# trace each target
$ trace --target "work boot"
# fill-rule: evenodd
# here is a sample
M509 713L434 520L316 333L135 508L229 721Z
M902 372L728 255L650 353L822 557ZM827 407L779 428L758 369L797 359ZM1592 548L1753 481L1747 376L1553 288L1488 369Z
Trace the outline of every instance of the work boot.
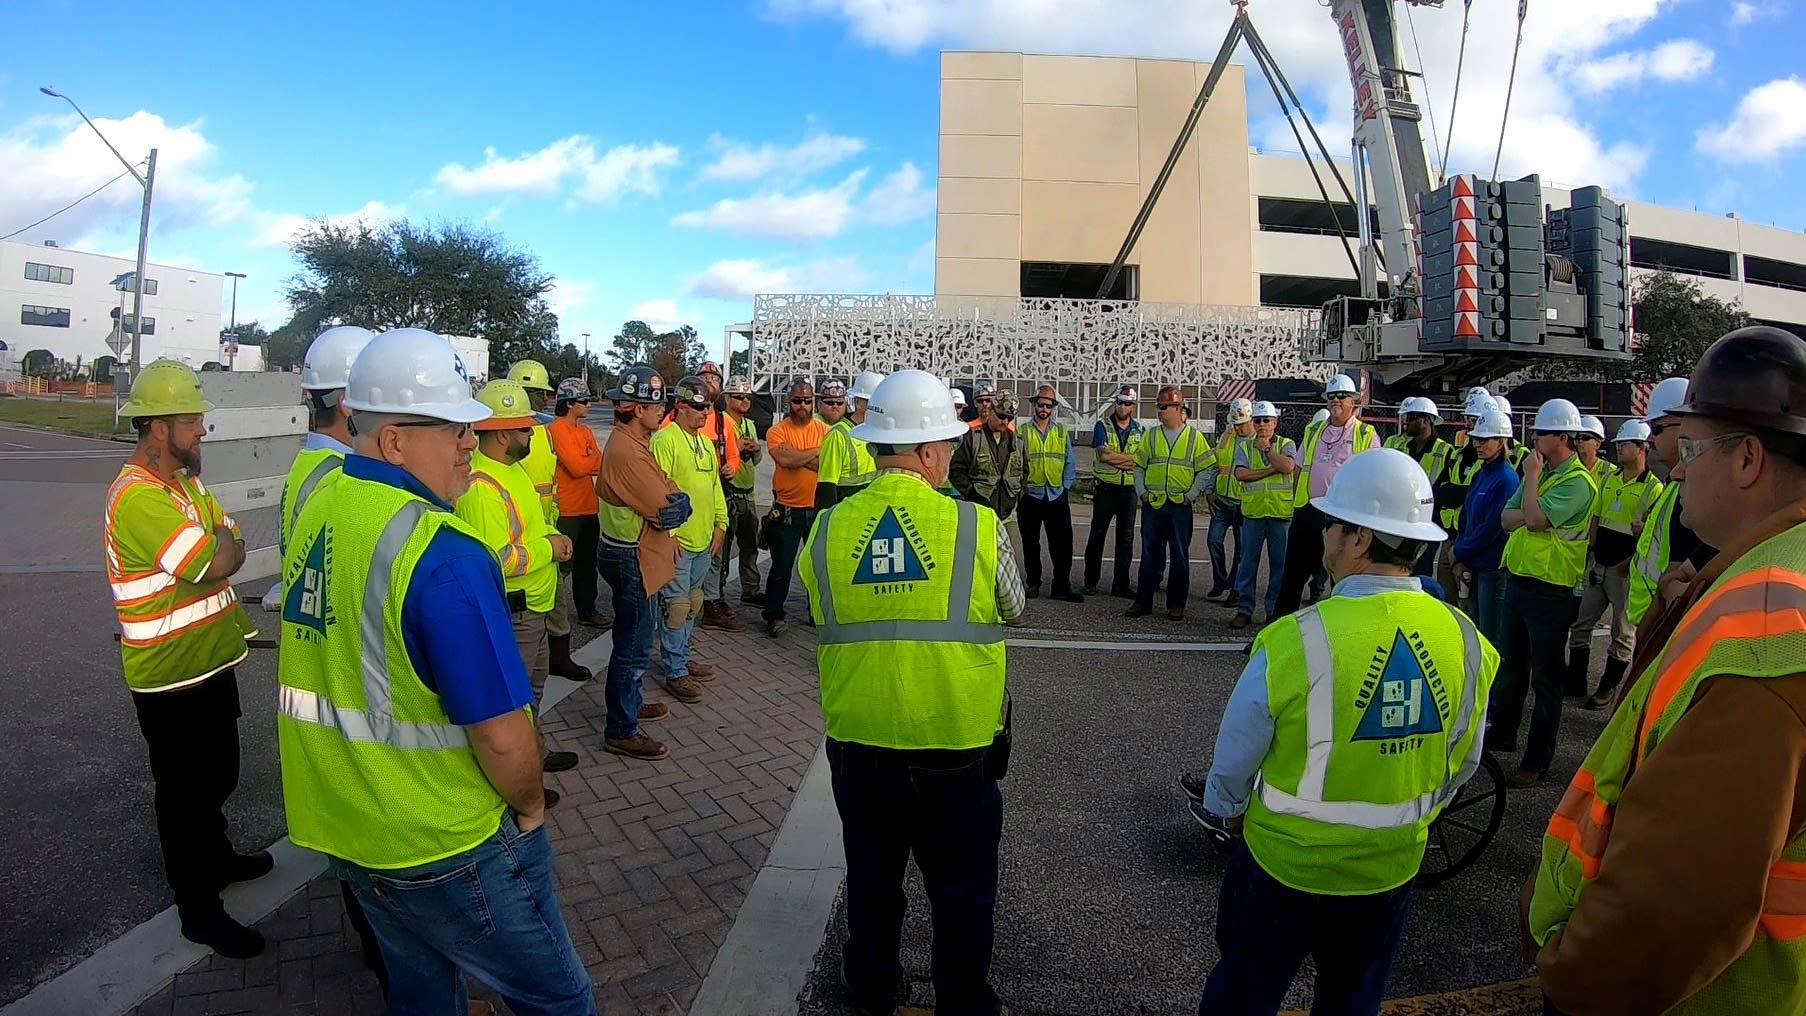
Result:
M1185 613L1184 608L1169 608L1166 613L1167 619L1175 621L1182 621L1185 617Z
M250 959L261 954L267 946L263 935L254 929L244 926L227 914L222 905L215 902L212 909L199 914L181 916L181 935L192 942L209 947L221 955L233 959Z
M1563 682L1563 693L1565 698L1586 697L1590 671L1590 647L1584 647L1576 649L1570 647Z
M542 762L542 773L554 773L566 771L575 768L578 763L578 757L575 752L565 751L551 751L546 753Z
M1039 584L1032 584L1025 587L1025 594L1028 599L1038 599L1040 596L1040 588Z
M605 749L612 753L646 761L661 760L669 755L668 748L662 743L642 733L638 733L628 738L605 738Z
M1588 710L1601 710L1609 707L1615 697L1615 690L1627 671L1629 663L1614 658L1608 658L1598 689L1593 695L1589 697L1584 705Z
M593 627L605 630L612 628L613 622L612 617L604 617L594 612L587 612L576 615L578 623L589 627Z
M708 664L692 660L687 665L688 676L697 680L706 682L712 680L717 672L716 668Z
M762 607L766 605L766 600L764 594L758 590L743 591L740 597L740 602L749 605Z
M1130 599L1134 599L1135 594L1132 588L1125 586L1115 586L1111 589L1110 596L1113 598ZM1092 592L1092 590L1087 590L1087 592Z
M1148 616L1153 612L1151 606L1144 607L1138 603L1132 605L1124 612L1124 616L1130 618L1136 618Z
M1252 623L1252 616L1250 613L1238 611L1234 616L1229 623L1229 627L1233 629L1247 629Z
M745 626L725 600L715 600L706 602L700 626L706 629L724 630L734 632L744 632Z
M559 792L549 786L541 788L544 802L544 806L548 811L557 805L561 799Z
M1084 595L1068 590L1061 592L1056 592L1052 595L1054 599L1070 603L1080 603L1084 602Z
M673 680L665 681L667 691L680 701L690 705L703 699L703 690L696 681L686 676Z
M1207 789L1207 772L1201 771L1189 771L1181 773L1178 778L1178 782L1188 797L1193 801L1202 802Z
M549 635L549 673L574 682L588 682L593 675L589 669L575 663L571 656L571 635Z
M245 882L259 878L272 871L275 863L273 856L268 850L247 855L234 854L221 868L218 874L222 881L222 885Z
M1544 781L1544 773L1519 768L1506 779L1507 786L1513 789L1525 789L1532 788L1542 785Z
M1091 596L1098 594L1098 587L1096 583L1085 583L1082 590L1084 595Z
M651 722L666 719L670 713L669 706L662 702L651 702L642 704L637 718L639 722Z
M780 619L778 620L766 620L764 626L764 632L771 638L782 638L789 630L789 624L785 621Z

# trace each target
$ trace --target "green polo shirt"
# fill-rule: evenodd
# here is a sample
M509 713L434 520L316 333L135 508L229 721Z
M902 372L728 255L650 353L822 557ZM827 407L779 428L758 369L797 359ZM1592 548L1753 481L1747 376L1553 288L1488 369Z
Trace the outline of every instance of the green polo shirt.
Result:
M1553 481L1560 475L1571 469L1582 470L1578 456L1574 456L1561 466L1552 468L1546 466L1539 485L1539 505L1554 528L1572 528L1584 521L1592 510L1595 492L1590 485L1574 483L1556 485ZM1522 510L1524 493L1528 483L1520 485L1505 506L1507 510Z

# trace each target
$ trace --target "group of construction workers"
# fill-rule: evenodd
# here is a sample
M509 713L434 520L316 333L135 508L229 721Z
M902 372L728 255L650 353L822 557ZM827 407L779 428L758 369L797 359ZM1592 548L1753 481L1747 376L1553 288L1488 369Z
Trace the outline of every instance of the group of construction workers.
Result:
M539 736L535 691L553 670L553 616L575 591L585 500L561 497L560 478L594 478L597 566L613 592L606 748L637 759L668 754L639 728L670 711L640 694L656 645L667 690L681 703L702 696L689 638L722 598L730 532L772 552L760 603L768 635L783 635L791 576L803 582L817 639L827 756L845 844L848 933L841 975L856 1011L890 1013L899 999L904 870L913 855L933 906L937 1012L1007 1012L988 984L1011 713L1003 629L1021 623L1041 569L1022 577L1004 520L1025 506L1054 546L1053 594L1078 598L1069 578L1072 445L1044 388L1025 428L1008 393L980 390L977 420L962 420L955 388L920 370L791 387L761 450L738 386L631 366L608 392L616 423L600 452L535 415L544 370L474 389L456 352L433 332L323 333L303 370L313 429L282 498L278 726L290 838L327 856L396 1012L472 1012L463 973L481 977L517 1012L595 1013L594 993L556 901L543 773L566 764ZM1806 1011L1806 656L1806 489L1806 341L1762 326L1727 334L1617 433L1615 466L1597 458L1605 432L1559 398L1540 407L1524 447L1495 398L1469 394L1459 447L1437 438L1435 404L1413 399L1389 448L1358 417L1353 382L1336 376L1301 445L1277 437L1271 404L1234 407L1228 456L1187 425L1177 389L1161 390L1158 427L1136 433L1130 389L1094 435L1124 582L1128 505L1140 504L1145 552L1134 609L1145 614L1170 553L1150 570L1148 546L1184 547L1196 498L1240 508L1237 617L1251 616L1258 549L1282 578L1224 712L1210 771L1181 779L1197 817L1231 852L1217 908L1217 949L1199 1013L1277 1012L1306 955L1314 958L1319 1011L1378 1012L1430 828L1489 750L1513 753L1525 697L1534 692L1529 742L1511 783L1528 787L1547 775L1564 694L1586 694L1591 624L1614 610L1613 656L1593 700L1615 712L1552 817L1522 902L1525 942L1554 1013ZM107 497L105 561L121 624L121 658L150 754L165 865L185 935L228 956L256 956L263 938L225 914L220 889L271 870L271 856L233 853L220 807L237 782L237 666L252 626L229 582L246 558L241 531L200 481L206 401L193 371L165 360L141 371L125 409L139 441ZM776 467L773 509L755 521L748 470L765 453ZM554 389L559 419L580 420L593 400L581 380ZM1095 590L1105 538L1093 527L1082 588ZM1334 591L1306 607L1296 604L1321 567ZM551 486L529 466L542 439L551 450ZM1665 483L1650 475L1649 450L1670 467Z

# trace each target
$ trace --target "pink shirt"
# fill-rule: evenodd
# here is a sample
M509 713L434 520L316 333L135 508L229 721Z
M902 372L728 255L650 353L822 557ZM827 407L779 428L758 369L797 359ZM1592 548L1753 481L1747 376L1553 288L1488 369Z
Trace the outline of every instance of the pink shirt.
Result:
M1326 423L1319 438L1310 475L1310 494L1313 498L1325 496L1329 485L1339 469L1352 455L1355 421L1352 417L1348 425L1337 427Z

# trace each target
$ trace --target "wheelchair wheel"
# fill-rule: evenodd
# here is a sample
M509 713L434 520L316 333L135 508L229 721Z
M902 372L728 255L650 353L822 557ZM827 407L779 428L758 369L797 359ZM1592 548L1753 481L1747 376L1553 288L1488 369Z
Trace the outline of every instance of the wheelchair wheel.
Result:
M1505 775L1502 767L1490 753L1482 753L1480 766L1428 830L1428 841L1422 865L1415 881L1419 887L1436 886L1460 873L1476 861L1493 839L1502 823L1506 805Z

